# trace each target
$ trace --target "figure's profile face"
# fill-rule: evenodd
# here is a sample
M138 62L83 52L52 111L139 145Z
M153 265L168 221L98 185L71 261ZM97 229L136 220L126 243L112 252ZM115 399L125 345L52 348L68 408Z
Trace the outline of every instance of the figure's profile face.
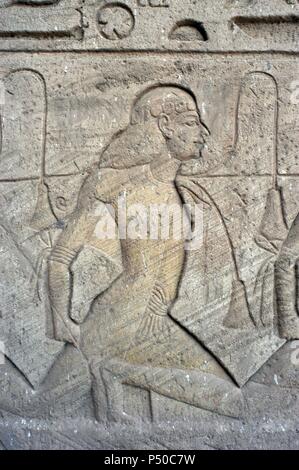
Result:
M191 111L174 117L172 125L172 135L170 136L169 143L174 157L182 161L186 161L191 159L200 158L202 150L204 146L207 133L206 129L202 125L198 113L195 111Z
M141 126L151 126L154 122L162 134L167 144L168 150L173 158L182 162L194 159L200 158L205 142L205 138L210 134L202 123L200 117L195 98L185 91L177 87L157 87L147 93L135 104L131 119L131 124ZM155 129L152 126L151 133ZM149 128L146 132L150 132Z

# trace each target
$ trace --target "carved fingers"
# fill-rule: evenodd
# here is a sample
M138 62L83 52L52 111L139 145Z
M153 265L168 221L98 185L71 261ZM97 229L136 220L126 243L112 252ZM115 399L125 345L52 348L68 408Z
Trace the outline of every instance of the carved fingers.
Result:
M150 313L145 316L140 325L136 335L137 342L141 342L149 340L153 338L161 339L169 336L170 332L171 320L168 315L161 316L153 313Z
M157 281L151 295L144 317L142 320L137 332L137 340L145 341L152 338L161 338L169 336L170 332L170 328L172 321L168 314L171 303L167 289L163 286L161 282Z

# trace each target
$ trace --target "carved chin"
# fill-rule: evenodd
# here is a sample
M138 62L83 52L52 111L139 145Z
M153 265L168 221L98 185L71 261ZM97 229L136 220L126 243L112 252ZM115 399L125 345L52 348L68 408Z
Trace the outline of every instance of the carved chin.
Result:
M190 158L190 159L194 160L195 159L197 160L202 158L202 156L203 146L200 147L200 148L196 150Z

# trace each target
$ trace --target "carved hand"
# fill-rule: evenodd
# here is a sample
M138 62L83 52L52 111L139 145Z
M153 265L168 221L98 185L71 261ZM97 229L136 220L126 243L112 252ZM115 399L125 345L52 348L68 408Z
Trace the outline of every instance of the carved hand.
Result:
M170 332L171 319L168 315L169 308L170 306L164 291L163 287L158 282L153 291L146 311L144 317L138 330L137 335L138 339L142 339L145 340L151 337L167 337Z
M144 317L137 333L138 339L146 340L152 337L167 337L170 332L170 325L171 321L168 315L161 316L153 313L150 313Z

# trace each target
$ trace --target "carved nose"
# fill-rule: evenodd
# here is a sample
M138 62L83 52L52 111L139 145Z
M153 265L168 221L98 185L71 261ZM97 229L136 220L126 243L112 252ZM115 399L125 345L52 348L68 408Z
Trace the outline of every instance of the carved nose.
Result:
M197 139L194 140L194 143L197 144L204 144L206 143L206 139L204 138L208 135L206 133L202 132L200 132L200 134Z
M202 125L202 136L204 137L208 137L210 134L210 132L206 126Z
M204 141L205 139L205 138L211 135L211 134L207 126L202 122L201 121L200 130L201 137Z

